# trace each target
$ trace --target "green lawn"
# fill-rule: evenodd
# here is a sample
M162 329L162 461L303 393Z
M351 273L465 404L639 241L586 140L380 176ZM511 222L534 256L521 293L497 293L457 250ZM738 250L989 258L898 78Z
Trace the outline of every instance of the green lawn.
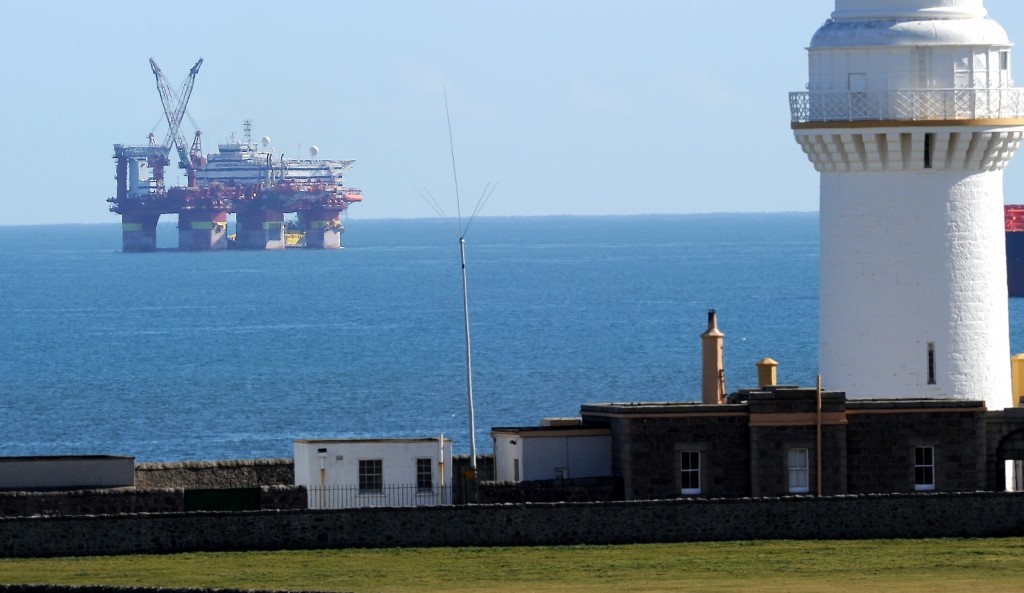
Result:
M1024 538L1003 539L957 539L796 542L789 541L599 546L294 551L39 559L0 559L0 583L63 584L95 584L206 588L280 589L367 592L615 592L624 591L647 592L822 592L876 591L923 592L1024 592Z

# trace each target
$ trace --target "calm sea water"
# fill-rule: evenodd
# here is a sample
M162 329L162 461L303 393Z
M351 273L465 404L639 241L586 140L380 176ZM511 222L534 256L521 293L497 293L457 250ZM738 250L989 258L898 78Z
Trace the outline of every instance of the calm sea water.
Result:
M0 455L123 454L147 461L291 456L292 439L429 436L444 432L462 454L469 451L458 243L443 222L426 220L349 221L343 251L319 251L121 254L117 224L39 227L0 227L0 340ZM700 343L708 308L716 308L725 335L726 383L730 391L755 384L755 362L767 355L779 361L780 382L812 386L817 370L817 215L812 213L613 217L481 218L467 237L478 449L489 453L491 426L535 425L541 417L577 415L580 403L616 401L681 401L699 399ZM1024 351L1024 299L1011 299L1012 351ZM174 246L174 227L161 227L160 244Z

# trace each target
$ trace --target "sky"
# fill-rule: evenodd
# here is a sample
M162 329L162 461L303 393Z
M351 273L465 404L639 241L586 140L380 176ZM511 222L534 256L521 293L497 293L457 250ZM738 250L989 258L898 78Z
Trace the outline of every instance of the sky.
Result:
M199 57L204 58L182 130L188 140L199 127L206 152L242 133L242 120L252 119L254 138L270 137L276 154L305 157L317 145L320 158L356 160L345 184L363 189L365 201L349 208L348 219L419 218L435 216L418 192L428 190L450 214L457 212L445 105L446 88L463 213L470 211L488 184L499 185L481 214L491 216L817 211L818 177L794 141L789 126L788 93L805 89L807 43L834 8L833 0L770 2L758 0L610 2L606 0L428 1L180 1L165 3L0 0L0 53L5 56L0 90L3 190L0 194L0 225L118 222L105 200L115 192L112 144L144 144L151 130L161 139L167 130L148 58L153 57L176 88ZM1024 9L1019 0L987 0L985 6L1015 40L1024 39ZM1006 173L1007 202L1024 202L1024 165L1016 162ZM1024 56L1012 66L1020 78ZM168 182L183 181L175 168Z

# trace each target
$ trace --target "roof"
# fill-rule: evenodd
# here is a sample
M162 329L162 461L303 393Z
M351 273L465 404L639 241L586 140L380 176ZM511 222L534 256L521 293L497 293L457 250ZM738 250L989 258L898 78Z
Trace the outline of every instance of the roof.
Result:
M492 427L491 434L515 434L521 437L547 437L570 436L601 436L610 435L611 431L609 427L599 427L580 425L573 425L571 426L541 426L519 427Z
M364 443L387 444L420 443L437 443L439 437L425 437L421 438L387 438L365 439L295 439L293 443L312 444L349 444ZM451 439L441 437L445 443L452 443Z

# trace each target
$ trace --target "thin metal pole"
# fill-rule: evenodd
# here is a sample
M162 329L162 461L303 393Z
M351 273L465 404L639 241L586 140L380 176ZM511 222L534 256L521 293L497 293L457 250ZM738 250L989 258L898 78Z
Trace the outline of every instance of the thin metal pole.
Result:
M464 317L466 352L467 392L469 415L471 469L475 475L477 468L477 461L475 437L475 418L473 398L472 379L471 350L468 290L464 237L459 237L461 259L464 300Z
M818 374L817 379L817 453L816 457L817 465L817 495L822 497L822 469L823 465L822 460L822 397L821 376Z

